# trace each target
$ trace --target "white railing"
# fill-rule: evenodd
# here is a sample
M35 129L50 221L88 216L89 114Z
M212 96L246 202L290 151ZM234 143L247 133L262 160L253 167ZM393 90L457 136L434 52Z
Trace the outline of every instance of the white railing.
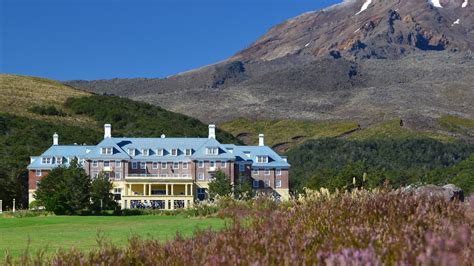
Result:
M157 180L164 179L177 179L188 180L192 180L192 176L187 174L129 174L127 175L126 175L125 179L159 179Z

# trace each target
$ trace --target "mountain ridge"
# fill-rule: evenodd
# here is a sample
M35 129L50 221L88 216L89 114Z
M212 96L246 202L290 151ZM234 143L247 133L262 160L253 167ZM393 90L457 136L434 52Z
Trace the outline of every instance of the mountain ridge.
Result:
M114 94L158 105L170 110L186 114L207 122L223 122L242 117L253 119L350 120L366 125L397 118L411 120L413 124L421 124L430 129L436 129L436 119L445 115L454 115L474 120L474 107L469 103L474 101L474 62L471 48L474 44L474 21L469 15L472 10L472 2L463 7L465 0L441 0L442 8L434 6L425 0L370 1L365 10L360 11L367 0L351 0L316 12L308 12L277 25L252 44L228 59L221 62L161 79L120 79L93 81L70 81L66 83L77 88L98 93ZM318 41L307 43L316 35L320 36ZM459 24L454 24L456 18L460 19Z

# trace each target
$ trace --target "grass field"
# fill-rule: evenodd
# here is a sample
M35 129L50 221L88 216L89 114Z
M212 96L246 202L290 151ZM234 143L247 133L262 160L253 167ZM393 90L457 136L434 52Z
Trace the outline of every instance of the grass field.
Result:
M99 232L109 241L119 246L125 246L129 237L136 235L146 239L153 239L165 241L173 239L178 231L184 236L191 236L196 229L206 229L210 227L214 229L222 228L225 224L224 220L216 218L187 218L180 216L125 216L121 217L113 216L57 216L22 218L4 218L0 217L0 258L4 257L7 249L14 258L19 256L27 247L30 240L30 252L35 252L42 249L46 249L46 253L50 254L58 249L68 249L74 247L80 250L89 250L98 247L97 238Z

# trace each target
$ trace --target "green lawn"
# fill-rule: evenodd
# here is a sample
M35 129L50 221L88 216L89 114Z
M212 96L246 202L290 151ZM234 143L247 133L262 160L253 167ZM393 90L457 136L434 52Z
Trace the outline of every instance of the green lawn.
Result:
M16 258L25 250L30 240L30 252L35 252L43 248L50 254L60 248L67 249L74 247L81 250L89 250L97 247L97 236L100 231L106 239L119 246L124 246L130 236L136 235L143 238L160 240L164 241L173 239L178 231L185 236L191 236L196 229L205 229L211 227L216 230L224 226L224 220L215 218L187 218L180 216L125 216L121 217L111 216L58 216L23 218L4 218L0 217L0 258L4 257L7 250Z

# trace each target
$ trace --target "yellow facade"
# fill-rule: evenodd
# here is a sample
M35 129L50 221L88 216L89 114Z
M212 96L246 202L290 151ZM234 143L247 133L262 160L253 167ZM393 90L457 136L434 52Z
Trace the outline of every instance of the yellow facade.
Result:
M171 210L178 208L187 208L192 206L194 202L194 186L192 180L186 181L175 181L171 180L157 181L147 180L149 181L119 181L113 182L114 189L121 189L121 199L118 201L122 208L123 209L134 208L133 204L139 202L145 204L150 204L153 202L159 202L160 209Z

